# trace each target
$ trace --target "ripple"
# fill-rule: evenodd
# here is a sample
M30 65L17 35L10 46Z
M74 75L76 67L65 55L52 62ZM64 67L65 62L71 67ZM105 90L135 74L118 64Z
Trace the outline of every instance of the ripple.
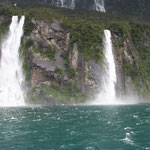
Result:
M86 147L85 150L95 150L95 148L90 146L88 147Z
M66 150L120 150L145 150L150 150L150 144L149 139L150 135L149 131L150 111L145 109L145 107L141 106L125 106L117 107L113 106L105 107L76 107L75 108L71 107L63 108L65 107L58 107L56 110L56 107L44 108L36 108L33 110L30 108L11 109L8 109L5 114L5 116L3 110L0 109L0 149L5 150L11 150L15 145L15 149L20 150L32 149L55 150Z
M126 137L122 140L127 144L132 145L135 145L134 141L131 139L131 133L126 133Z

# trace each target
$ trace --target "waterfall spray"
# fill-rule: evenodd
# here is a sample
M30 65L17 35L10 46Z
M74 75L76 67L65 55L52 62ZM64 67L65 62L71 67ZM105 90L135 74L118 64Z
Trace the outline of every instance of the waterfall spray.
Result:
M21 42L21 38L23 34L23 27L25 18L23 15L21 18L19 22L18 23L18 18L17 16L13 16L12 18L12 22L9 28L9 33L7 38L3 42L1 47L1 51L2 57L1 55L0 70L0 106L23 106L24 104L24 94L21 87L24 77L23 78L22 67L22 63L20 62L19 55L19 49Z

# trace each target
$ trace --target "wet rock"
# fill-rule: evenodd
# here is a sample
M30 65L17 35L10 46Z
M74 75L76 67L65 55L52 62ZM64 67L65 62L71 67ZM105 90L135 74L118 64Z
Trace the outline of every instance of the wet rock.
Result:
M75 43L73 47L73 49L69 55L69 61L70 65L73 69L77 69L78 65L78 54L79 56L78 49L78 45Z

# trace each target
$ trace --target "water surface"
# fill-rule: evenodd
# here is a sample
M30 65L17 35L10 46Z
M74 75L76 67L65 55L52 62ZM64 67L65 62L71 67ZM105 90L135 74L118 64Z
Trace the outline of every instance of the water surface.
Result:
M0 108L0 150L150 150L150 107L149 103L144 105L122 106L80 106L46 107L24 108Z

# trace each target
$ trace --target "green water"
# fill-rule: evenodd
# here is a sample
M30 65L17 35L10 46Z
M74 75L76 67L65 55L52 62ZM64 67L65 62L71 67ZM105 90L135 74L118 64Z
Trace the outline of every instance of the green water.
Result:
M86 106L52 107L47 107L25 108L0 108L0 150L150 150L150 104L145 105L127 106Z

